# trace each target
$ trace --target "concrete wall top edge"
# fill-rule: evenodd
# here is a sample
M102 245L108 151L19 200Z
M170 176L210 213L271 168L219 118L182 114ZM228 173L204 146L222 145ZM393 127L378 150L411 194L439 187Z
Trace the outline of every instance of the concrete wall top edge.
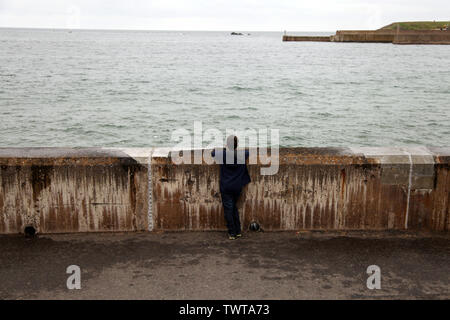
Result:
M94 147L90 148L65 148L43 147L26 147L24 148L0 148L0 158L53 158L64 157L93 158L102 157L100 158L109 157L127 157L128 155L119 148L98 148Z
M359 147L337 148L321 147L311 148L303 147L279 148L279 163L284 164L407 164L411 162L416 164L450 163L450 147L432 147L419 146L415 147ZM167 163L173 149L169 147L153 148L65 148L37 147L33 148L0 148L0 165L49 164L53 165L64 164L90 165L95 164L135 164L148 165L151 157L153 163ZM188 149L193 152L196 149ZM254 150L257 148L249 148Z
M417 146L413 147L379 147L375 148L371 147L358 147L350 148L354 154L362 154L368 159L373 159L381 164L408 164L412 163L417 164L434 164L435 160L435 156L430 149L424 146Z
M64 165L69 164L84 165L103 164L101 165L122 164L136 164L141 162L139 157L146 153L150 154L149 149L140 148L136 149L116 148L64 148L42 147L33 147L29 148L0 148L0 165Z
M278 161L280 165L293 164L302 164L309 165L318 164L322 165L331 164L366 164L367 162L363 156L353 154L349 148L342 148L320 147L313 148L299 147L294 147L292 148L279 148L278 153L272 153L270 147L267 153L270 160L278 157ZM164 148L166 149L154 150L152 157L152 164L166 164L170 163L170 156L172 149L170 148ZM253 147L249 148L251 156L254 150L258 156L259 161L266 153L261 154L258 148ZM194 152L197 150L203 150L207 152L213 149L190 149L188 150L180 150L178 151L191 152L191 159L194 159ZM257 164L261 164L260 160ZM205 161L203 164L207 164Z
M435 157L435 162L445 164L450 164L450 147L429 147L430 151L432 152Z
M431 151L430 152L437 156L450 156L450 147L429 147L427 148Z

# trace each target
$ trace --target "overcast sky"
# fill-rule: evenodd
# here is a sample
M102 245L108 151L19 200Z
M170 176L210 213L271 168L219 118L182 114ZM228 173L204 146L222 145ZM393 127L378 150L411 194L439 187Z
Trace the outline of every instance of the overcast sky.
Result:
M369 29L378 28L395 21L434 20L450 20L450 0L280 0L192 0L188 1L178 0L0 0L0 27L76 28L95 29L191 30L207 30L280 31L284 30L299 31L333 31L337 29Z

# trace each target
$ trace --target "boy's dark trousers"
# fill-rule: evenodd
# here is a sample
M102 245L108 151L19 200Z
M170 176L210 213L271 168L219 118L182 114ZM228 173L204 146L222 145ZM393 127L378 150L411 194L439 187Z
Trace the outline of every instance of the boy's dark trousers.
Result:
M228 193L221 193L225 219L227 224L228 232L230 235L235 236L241 233L241 228L238 209L237 208L237 202L240 196L240 192Z

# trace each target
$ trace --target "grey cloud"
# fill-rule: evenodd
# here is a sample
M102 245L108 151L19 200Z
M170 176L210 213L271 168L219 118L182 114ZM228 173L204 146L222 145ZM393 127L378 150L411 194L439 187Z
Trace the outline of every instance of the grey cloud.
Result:
M81 28L110 28L189 29L231 29L235 27L244 27L249 30L262 29L273 29L280 30L286 28L298 30L334 30L340 28L363 28L381 26L394 21L424 19L430 20L450 19L444 15L450 11L449 0L433 0L425 2L421 0L379 0L375 1L363 0L318 0L314 1L304 0L196 0L189 1L177 0L18 0L0 0L0 26L27 27L45 26L64 27L64 18L72 8L76 7L80 14Z

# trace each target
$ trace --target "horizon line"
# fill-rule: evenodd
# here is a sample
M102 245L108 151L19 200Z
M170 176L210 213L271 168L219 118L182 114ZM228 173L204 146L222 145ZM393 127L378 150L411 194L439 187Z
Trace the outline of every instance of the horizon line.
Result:
M291 32L335 32L337 29L335 31L325 30L286 30L254 30L232 29L209 30L201 29L141 29L103 28L79 28L57 27L29 27L7 26L0 26L0 29L28 29L49 30L86 31L136 31L140 32L147 31L161 31L168 32L166 31L177 32L278 32L282 33L286 31Z

